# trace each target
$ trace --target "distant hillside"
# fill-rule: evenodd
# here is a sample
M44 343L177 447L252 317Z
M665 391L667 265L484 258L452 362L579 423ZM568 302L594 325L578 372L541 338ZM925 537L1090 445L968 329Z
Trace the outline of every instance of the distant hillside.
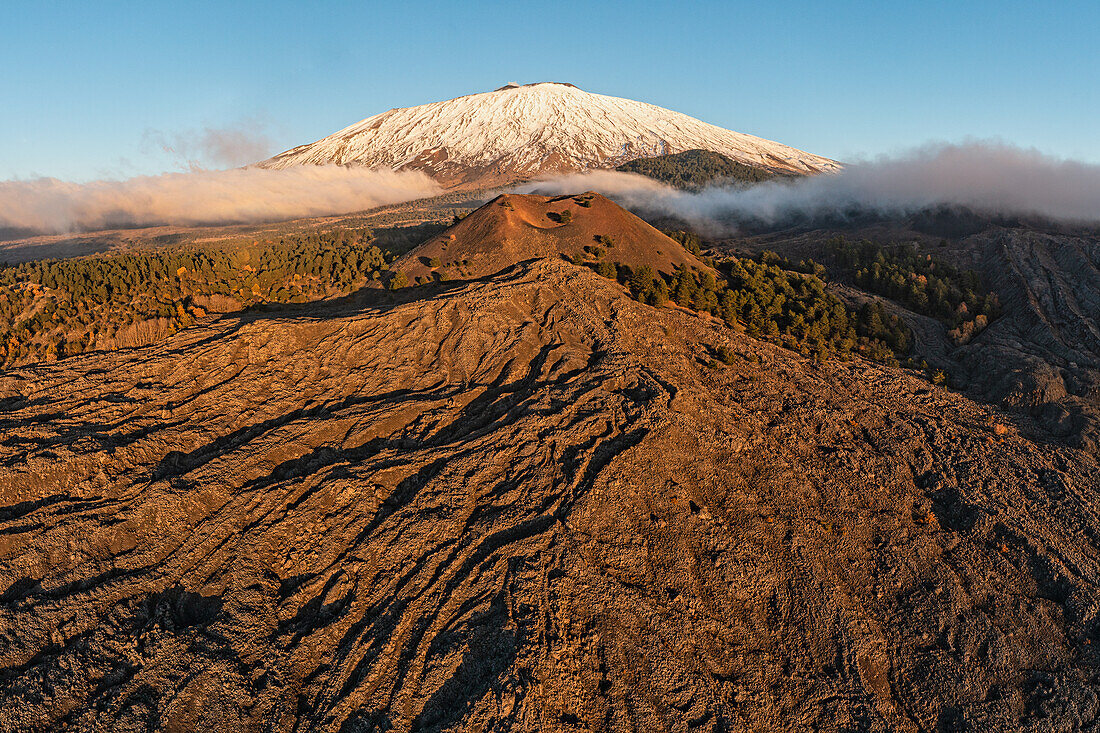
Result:
M733 181L746 184L753 184L788 176L768 169L753 166L738 162L720 153L697 149L680 153L633 160L617 167L618 171L641 174L684 190L698 190L712 183L722 181Z

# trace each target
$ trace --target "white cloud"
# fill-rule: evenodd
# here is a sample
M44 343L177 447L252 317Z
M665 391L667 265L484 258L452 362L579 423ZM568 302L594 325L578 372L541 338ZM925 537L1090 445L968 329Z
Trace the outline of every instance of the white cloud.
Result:
M73 183L51 178L0 181L0 226L55 232L164 224L185 225L258 222L346 213L438 194L439 186L423 173L330 166L304 166L282 170L251 168L142 176L120 181L103 180L86 183Z
M776 223L792 217L834 216L848 211L871 210L890 215L905 214L940 205L958 205L991 214L1034 215L1070 222L1100 222L1100 166L1049 157L1036 151L996 143L932 144L901 155L851 164L838 173L742 188L713 186L696 193L680 191L641 176L611 171L598 171L562 177L527 186L524 190L563 193L595 189L631 208L680 217L702 228L729 227L739 219Z

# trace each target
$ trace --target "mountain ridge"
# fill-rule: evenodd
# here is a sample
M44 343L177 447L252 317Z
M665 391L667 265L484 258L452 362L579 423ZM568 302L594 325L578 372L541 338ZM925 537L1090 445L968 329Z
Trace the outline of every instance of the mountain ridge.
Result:
M328 164L422 170L448 188L510 184L544 175L613 167L640 158L701 149L721 153L741 163L779 172L809 174L839 170L840 165L833 160L752 135L730 131L649 103L587 92L562 82L544 82L525 85L507 85L496 90L408 108L395 108L367 118L313 143L298 146L256 164L268 168L285 168L306 164Z

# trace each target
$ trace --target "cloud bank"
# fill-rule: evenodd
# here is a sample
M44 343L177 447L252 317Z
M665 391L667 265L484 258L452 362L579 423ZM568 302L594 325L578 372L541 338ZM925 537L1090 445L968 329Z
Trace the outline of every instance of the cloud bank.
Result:
M679 191L642 176L611 171L598 171L561 177L527 186L525 190L564 194L591 189L608 195L629 208L679 217L702 229L723 230L735 229L737 220L772 224L794 219L835 218L848 212L871 211L886 215L906 215L937 206L961 206L987 214L1043 217L1060 221L1088 223L1100 221L1100 166L1053 158L1034 151L993 143L970 143L958 145L940 144L926 146L895 157L885 157L849 165L842 172L785 182L772 182L748 188L713 186L696 193Z
M596 189L634 210L677 216L710 233L735 231L739 222L774 224L790 220L834 219L851 213L873 211L887 216L906 215L936 206L961 206L988 214L1043 217L1068 222L1100 222L1100 166L1052 158L1033 151L998 144L930 145L899 156L854 163L838 173L744 188L715 186L696 193L680 191L640 175L607 171L592 171L526 185L522 190L557 194ZM49 178L0 182L0 227L53 233L131 226L249 223L345 213L439 194L441 189L424 173L329 166L304 166L282 170L248 168L214 171L204 170L78 184ZM236 143L228 140L225 155L235 155Z
M138 177L120 181L103 180L86 183L73 183L51 178L0 182L0 227L55 233L132 226L250 223L346 213L438 194L441 189L427 176L419 172L348 168L337 166L305 166L283 170L248 168L217 171L198 171Z

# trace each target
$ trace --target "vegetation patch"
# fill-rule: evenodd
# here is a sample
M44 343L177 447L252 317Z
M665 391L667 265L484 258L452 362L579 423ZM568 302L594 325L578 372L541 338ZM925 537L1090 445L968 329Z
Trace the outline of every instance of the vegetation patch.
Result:
M922 252L914 245L894 244L884 247L867 240L855 243L838 236L826 242L826 254L840 273L860 288L898 302L914 311L940 320L950 328L949 335L957 345L965 344L984 329L1002 311L997 296L984 288L978 275L972 270L962 270Z
M224 249L202 248L142 251L125 254L30 262L0 268L0 363L5 367L149 341L190 325L212 308L234 310L262 303L303 303L349 292L371 280L378 280L392 256L373 243L370 229L353 229L288 236L272 241L253 242Z
M740 163L720 153L704 150L690 150L682 153L637 159L619 166L615 170L643 175L681 189L696 191L713 184L751 185L784 177L772 171Z
M848 358L856 354L895 366L911 347L911 334L903 322L876 303L853 309L825 290L825 282L817 275L784 270L776 264L747 258L732 257L715 263L718 274L682 268L667 278L645 266L635 269L619 262L600 261L593 266L597 273L626 285L636 299L658 307L670 300L680 306L720 318L733 328L776 343L807 356Z

